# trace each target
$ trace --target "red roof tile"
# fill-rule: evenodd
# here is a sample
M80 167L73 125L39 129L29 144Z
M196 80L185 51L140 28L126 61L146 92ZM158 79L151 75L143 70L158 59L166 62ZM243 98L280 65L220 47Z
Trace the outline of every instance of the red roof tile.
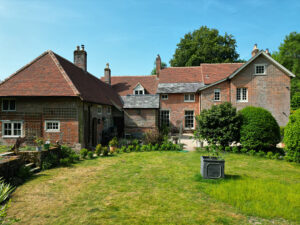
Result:
M139 82L145 89L147 94L155 94L157 89L158 81L156 77L156 75L146 75L144 76L112 76L111 79L111 83L114 90L121 96L125 96L129 94L133 94L133 90ZM103 77L102 80L104 79Z
M159 76L159 83L189 83L202 82L202 78L201 67L199 66L195 67L169 67L161 70Z
M76 66L72 63L51 51L47 51L25 66L12 75L0 84L0 96L77 96L86 101L110 105L116 104L122 106L121 100L115 91L111 87L92 75L83 71L83 70Z

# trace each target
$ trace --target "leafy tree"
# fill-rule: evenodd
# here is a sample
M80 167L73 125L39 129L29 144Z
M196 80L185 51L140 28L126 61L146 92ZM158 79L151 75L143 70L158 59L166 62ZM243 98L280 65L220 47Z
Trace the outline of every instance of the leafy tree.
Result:
M272 53L272 57L292 72L296 75L296 77L292 79L291 86L291 100L292 104L291 105L293 109L295 109L300 108L300 97L299 99L300 91L300 33L295 32L291 32L290 34L286 36L284 42L280 44L279 49L279 51Z
M253 149L258 152L259 150L266 151L273 150L277 143L279 143L281 139L280 130L278 123L269 111L263 108L259 107L248 106L238 112L242 118L242 123L240 131L240 142L243 148L245 148L249 150Z
M208 143L213 144L219 144L224 147L228 145L233 142L239 142L239 134L240 124L241 120L240 115L237 115L236 108L232 107L232 103L226 102L219 105L215 105L210 109L204 109L201 114L196 117L197 121L197 127L193 137L196 139L201 140L205 139Z
M236 51L236 41L233 36L226 33L224 36L220 35L218 30L214 29L210 29L203 25L200 29L188 33L179 41L181 42L177 44L177 48L173 57L170 61L170 65L174 67L187 66L198 66L202 63L211 63L238 62L239 55Z
M156 62L154 62L154 67L152 71L151 70L151 75L155 75L156 73ZM164 62L162 62L161 65L161 69L163 69L167 67L167 64Z

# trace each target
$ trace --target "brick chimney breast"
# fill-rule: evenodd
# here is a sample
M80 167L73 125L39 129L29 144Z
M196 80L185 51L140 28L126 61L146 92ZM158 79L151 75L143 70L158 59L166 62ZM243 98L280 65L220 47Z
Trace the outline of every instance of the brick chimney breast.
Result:
M74 52L74 64L79 67L85 71L87 71L87 53L84 49L84 45L81 45L81 50L79 46L77 46L76 50Z
M161 59L159 53L156 58L156 72L158 78L159 76L159 75L161 68Z
M111 69L109 67L109 63L107 63L105 68L104 71L104 79L105 83L106 83L110 85L111 85Z
M258 47L257 49L257 44L254 44L254 45L253 49L251 53L252 57L254 57L259 51Z

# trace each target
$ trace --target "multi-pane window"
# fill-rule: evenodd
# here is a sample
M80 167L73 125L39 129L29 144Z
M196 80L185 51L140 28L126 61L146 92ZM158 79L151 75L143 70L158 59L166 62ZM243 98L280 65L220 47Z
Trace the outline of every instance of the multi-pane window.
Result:
M45 121L45 130L48 132L59 132L60 130L60 122L58 121Z
M15 111L16 109L16 104L15 100L3 99L2 102L2 111Z
M144 94L143 90L135 90L135 95L143 95Z
M110 115L111 113L111 107L109 105L107 108L107 114Z
M214 101L220 101L221 100L220 95L220 89L214 89Z
M185 94L184 97L184 102L194 102L195 100L195 94Z
M237 88L237 101L240 102L247 102L248 100L248 92L247 88Z
M21 122L3 122L3 136L12 137L17 137L22 136L22 129L23 123Z
M170 114L169 110L161 110L160 113L160 118L161 126L170 126Z
M133 93L135 95L141 95L145 94L145 90L143 86L140 84L139 84L134 88Z
M255 67L255 74L258 75L265 74L266 73L265 69L265 65L263 64L256 64Z
M193 129L194 127L194 111L190 110L189 111L185 111L185 128L189 129Z
M168 94L162 94L161 97L162 100L168 100Z
M102 114L102 106L98 106L97 108L97 112L98 114Z

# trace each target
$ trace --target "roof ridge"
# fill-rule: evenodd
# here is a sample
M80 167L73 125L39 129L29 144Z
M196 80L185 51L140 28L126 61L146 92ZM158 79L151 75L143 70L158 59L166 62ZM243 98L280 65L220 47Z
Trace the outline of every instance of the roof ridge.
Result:
M163 69L167 69L172 68L170 69L175 68L200 68L201 66L202 65L198 66L193 66L179 67L167 67Z
M111 77L113 78L114 77L155 77L158 75L112 75Z
M38 60L44 56L49 53L50 50L48 50L44 52L40 55L25 65L12 74L1 82L0 81L0 85L1 85L16 75L31 65Z
M80 93L68 75L65 71L64 69L55 55L56 54L52 51L50 50L46 51L48 52L50 56L53 61L64 78L74 93L76 95L80 96ZM62 58L64 59L63 56Z
M237 62L235 63L201 63L201 65L210 65L223 64L243 64L245 63Z

